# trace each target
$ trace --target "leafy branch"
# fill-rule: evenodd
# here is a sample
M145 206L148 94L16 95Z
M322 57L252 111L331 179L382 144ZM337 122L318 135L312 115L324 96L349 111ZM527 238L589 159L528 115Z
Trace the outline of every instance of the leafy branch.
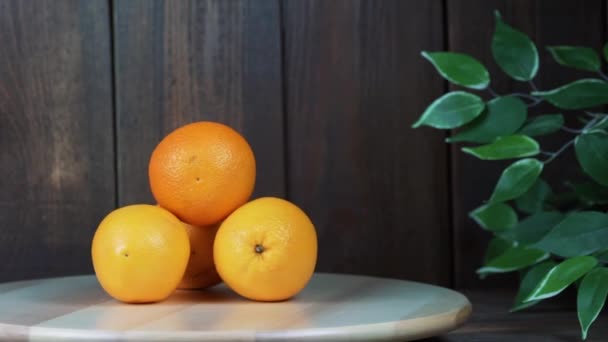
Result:
M608 114L588 110L608 103L608 77L601 69L600 55L591 48L576 46L551 46L546 48L555 61L564 66L594 73L600 78L585 78L548 90L540 90L533 81L538 71L539 59L537 48L528 36L505 23L496 11L496 25L491 44L492 55L499 68L514 80L529 83L530 93L517 92L501 95L490 87L490 74L483 64L469 55L453 52L421 52L445 80L468 90L452 91L435 100L424 112L412 127L428 126L439 129L458 129L446 142L467 144L462 151L482 160L516 160L503 170L487 202L471 212L470 216L484 229L495 235L489 244L483 266L477 271L481 277L505 272L524 272L512 312L522 310L543 300L557 295L572 284L578 284L577 308L583 339L602 308L608 294L608 220L606 212L608 201ZM541 178L542 170L573 147L579 166L589 180L577 183L563 180L570 190L555 193L549 184ZM536 137L565 132L574 135L553 152L542 149ZM562 110L585 124L580 128L567 127ZM556 108L556 113L531 113L540 103L547 103ZM492 98L486 101L470 91L487 91ZM608 43L603 50L604 57L608 62Z
M549 155L549 158L543 161L544 164L548 164L564 152L564 151L575 143L575 139L572 139L565 144L559 149L555 152L547 152L545 153Z

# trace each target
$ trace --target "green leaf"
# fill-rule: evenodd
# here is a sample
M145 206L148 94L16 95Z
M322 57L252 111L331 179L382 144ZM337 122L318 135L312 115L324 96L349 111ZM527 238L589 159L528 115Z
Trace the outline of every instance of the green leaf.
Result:
M503 171L490 198L490 202L502 202L513 199L520 196L528 190L536 181L541 173L544 165L539 161L535 159L522 159L512 164Z
M564 118L562 114L548 114L546 115L542 115L529 119L519 131L518 133L529 136L539 136L548 134L553 133L559 130L564 124Z
M525 300L524 298L524 302L536 301L552 297L560 293L570 285L596 266L598 262L593 256L578 256L567 260L566 260L555 266L544 276L535 288Z
M559 64L577 69L596 72L600 70L601 64L599 56L593 49L587 47L569 46L551 46L547 48L553 57Z
M577 302L577 306L578 316L581 327L583 340L587 338L588 329L598 316L604 305L608 294L608 268L597 268L590 271L583 279L578 289Z
M536 47L527 35L519 31L504 23L501 18L500 14L497 10L495 13L496 21L496 26L491 45L492 53L496 62L503 71L516 80L523 81L531 80L537 74L539 63L539 59Z
M516 132L527 118L527 108L525 104L521 99L510 96L506 97L498 97L488 102L484 111L480 116L465 126L455 135L447 139L448 142L459 142L463 141L479 143L488 143L494 141L497 137L510 135Z
M472 211L470 215L481 227L487 230L498 232L506 230L514 226L518 220L516 212L509 206L503 203L497 203L495 204L486 204Z
M513 243L499 237L494 237L488 244L484 258L484 263L488 263L491 260L497 257L505 252L514 245Z
M535 247L554 254L564 257L571 257L579 255L587 255L605 248L608 243L608 214L592 211L584 211L580 212L574 212L570 214L558 224L542 239L533 246Z
M441 129L452 129L463 125L473 120L483 111L485 104L479 96L462 91L450 92L435 100L425 111L417 122L412 126L415 128L425 125Z
M428 52L424 51L420 54L432 63L441 76L452 83L466 87L479 90L484 89L488 86L490 79L487 69L477 60L469 55L451 52Z
M606 43L603 48L603 52L604 58L607 62L608 60L608 43Z
M518 244L523 246L533 244L539 241L558 224L563 220L564 215L559 212L552 211L550 212L541 212L530 216L521 221L509 230L500 234L500 236L506 239L518 242Z
M592 131L591 133L579 135L576 139L575 144L575 150L578 161L584 171L595 181L605 186L608 186L608 133L601 131Z
M509 312L514 312L519 311L534 305L541 301L537 301L523 302L528 297L538 284L544 277L556 264L554 261L549 260L534 266L527 272L520 283L520 287L515 299L515 303Z
M515 199L515 203L517 208L521 211L526 213L531 214L542 211L548 198L552 195L552 191L549 185L543 180L539 178L533 186L526 192L520 196Z
M534 264L535 264L548 258L549 254L537 249L518 246L513 246L506 250L505 252L498 256L489 260L483 267L477 270L477 273L483 275L493 273L502 273L514 271L522 269Z
M608 83L602 80L596 79L581 79L552 90L532 92L532 95L541 97L557 107L564 109L581 109L606 104L608 103Z
M494 160L509 159L533 156L538 154L540 150L539 144L532 138L522 135L510 135L512 136L501 137L497 138L493 143L476 147L466 147L462 148L462 151L483 160Z

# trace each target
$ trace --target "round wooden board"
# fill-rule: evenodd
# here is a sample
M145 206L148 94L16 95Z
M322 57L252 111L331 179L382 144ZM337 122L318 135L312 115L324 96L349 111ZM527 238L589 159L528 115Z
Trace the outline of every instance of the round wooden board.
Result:
M0 284L0 340L56 341L60 340L181 341L279 341L292 340L303 341L412 340L441 334L460 326L471 314L471 306L466 297L454 291L439 287L413 282L361 276L327 274L317 273L305 289L293 299L284 302L270 303L248 301L236 295L223 285L204 291L178 291L162 303L132 305L119 303L103 292L94 276L65 277Z

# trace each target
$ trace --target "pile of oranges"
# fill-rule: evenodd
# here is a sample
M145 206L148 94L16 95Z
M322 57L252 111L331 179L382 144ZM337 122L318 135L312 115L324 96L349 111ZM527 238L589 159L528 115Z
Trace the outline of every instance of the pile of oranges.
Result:
M255 185L256 164L252 148L239 133L225 125L213 122L196 122L177 129L165 137L154 150L150 159L148 174L152 193L158 204L135 204L116 209L104 218L97 229L92 242L92 258L96 276L104 290L113 297L127 303L157 302L166 298L177 289L203 289L223 282L237 293L252 300L275 301L288 299L304 288L314 272L317 256L317 238L313 224L304 212L292 203L279 198L267 197L249 201Z

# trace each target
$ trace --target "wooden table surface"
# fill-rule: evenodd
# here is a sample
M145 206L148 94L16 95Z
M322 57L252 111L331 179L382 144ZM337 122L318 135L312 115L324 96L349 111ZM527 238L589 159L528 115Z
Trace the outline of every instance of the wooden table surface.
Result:
M0 340L59 341L109 341L265 341L324 341L411 340L445 333L461 325L470 316L470 303L462 294L441 287L393 279L316 273L303 291L291 300L273 303L254 302L241 298L223 285L204 291L178 291L161 303L133 305L124 304L112 299L103 292L94 276L64 277L13 283L0 284Z
M548 300L524 311L516 313L508 313L515 293L505 291L487 290L466 291L462 291L471 301L473 305L473 314L466 324L460 328L446 335L440 337L422 340L421 342L542 342L574 342L582 341L575 306L575 298L573 293L565 294L570 298L561 298ZM608 342L608 313L605 309L590 330L587 342Z

